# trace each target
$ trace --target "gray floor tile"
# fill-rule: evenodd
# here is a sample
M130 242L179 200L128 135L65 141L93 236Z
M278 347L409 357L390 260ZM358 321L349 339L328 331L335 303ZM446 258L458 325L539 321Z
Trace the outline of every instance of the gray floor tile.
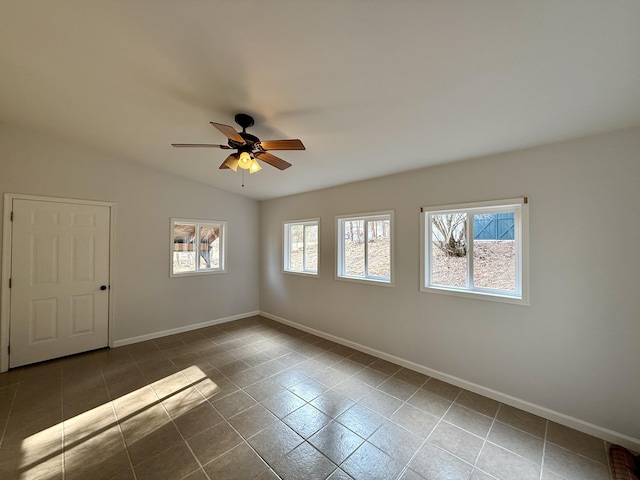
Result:
M269 470L267 465L251 448L244 443L242 443L203 467L208 476L213 479L240 480L252 479Z
M492 475L501 480L515 479L528 480L539 480L541 473L541 466L511 452L491 443L487 443L481 453L476 465L479 469Z
M250 438L248 442L256 451L269 465L273 465L277 461L302 443L305 440L285 424L281 422L276 422Z
M496 419L501 422L540 438L544 438L545 434L547 421L544 419L519 409L503 404L501 404L497 414Z
M544 463L545 470L559 475L569 480L579 479L588 480L609 480L609 471L607 466L595 461L579 455L553 444L547 443L545 448Z
M435 429L429 438L429 442L443 449L469 463L474 464L484 443L483 439L443 420Z
M341 466L343 470L355 479L362 480L393 479L398 477L402 470L403 466L384 452L366 441L362 446L355 451Z
M408 467L424 478L430 480L469 480L473 469L472 465L430 443L428 443L420 449Z
M332 421L309 438L308 442L338 466L357 449L364 441L364 439L336 421Z
M462 406L461 406L456 403L452 405L446 414L443 419L448 422L481 437L486 437L489 432L493 421L491 418Z
M554 422L548 422L547 441L598 462L603 464L607 464L607 452L605 446L604 441L592 436L572 429Z
M285 480L298 480L302 479L309 480L323 480L336 469L337 466L313 447L305 442L299 446L273 465L275 472Z
M606 444L601 440L402 367L258 316L113 349L99 351L0 373L0 476L4 478L91 479L127 480L153 478L204 480L208 478L274 480L306 479L355 480L369 479L436 480L608 480Z
M520 455L535 463L540 464L542 460L543 448L544 440L499 422L495 422L488 437L489 441L519 455Z

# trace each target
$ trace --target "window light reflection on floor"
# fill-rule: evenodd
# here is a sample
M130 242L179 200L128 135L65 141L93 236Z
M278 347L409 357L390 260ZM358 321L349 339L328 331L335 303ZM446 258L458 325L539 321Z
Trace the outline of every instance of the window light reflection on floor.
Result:
M3 453L11 457L15 473L19 472L19 479L35 478L46 479L59 478L60 464L64 461L65 479L83 478L82 472L95 471L97 464L101 469L112 470L114 475L128 467L129 458L125 449L125 444L130 453L135 452L136 446L143 443L170 422L194 409L216 394L220 389L198 366L191 366L113 400L15 442L15 448L3 445ZM61 441L64 435L64 448Z

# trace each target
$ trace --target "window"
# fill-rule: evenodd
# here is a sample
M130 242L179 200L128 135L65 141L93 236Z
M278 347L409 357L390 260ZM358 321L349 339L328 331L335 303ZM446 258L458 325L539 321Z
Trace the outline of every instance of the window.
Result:
M526 198L428 208L422 208L422 291L428 291L464 295L479 296L512 303L527 304L528 300L528 202Z
M226 272L225 258L225 250L226 222L177 219L171 219L171 276L213 273L221 273Z
M284 222L284 272L297 273L311 275L318 275L319 237L319 219L305 220L288 222Z
M337 217L337 278L350 280L374 282L391 285L393 268L392 259L392 244L393 212L379 212L381 213L353 216L345 216Z

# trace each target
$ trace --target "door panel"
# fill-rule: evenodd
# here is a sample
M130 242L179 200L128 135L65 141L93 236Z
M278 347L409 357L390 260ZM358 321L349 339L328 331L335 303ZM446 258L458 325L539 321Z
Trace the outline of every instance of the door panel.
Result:
M31 265L32 273L30 281L30 285L54 284L58 283L58 256L59 248L57 236L41 235L32 235L30 239L32 247L31 258L32 260Z
M95 331L94 302L94 296L90 294L86 295L76 295L71 298L71 335L76 335L90 333Z
M41 299L31 300L29 315L29 341L33 344L45 341L54 340L58 338L58 303L57 298L49 298L47 299Z
M94 237L90 236L74 236L72 246L72 280L77 282L80 281L95 281L95 256Z
M110 207L48 201L13 199L12 274L10 336L10 368L108 346L108 306L109 290L100 290L100 285L109 285L109 239Z

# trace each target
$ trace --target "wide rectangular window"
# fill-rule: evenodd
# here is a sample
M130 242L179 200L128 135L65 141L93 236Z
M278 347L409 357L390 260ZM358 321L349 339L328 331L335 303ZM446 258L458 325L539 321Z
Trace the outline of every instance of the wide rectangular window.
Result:
M386 284L392 284L392 273L393 269L392 256L392 248L393 212L383 212L379 213L353 216L343 216L337 217L337 278L351 280L376 282Z
M193 274L218 273L226 272L225 258L225 250L226 222L179 219L171 219L171 265L170 276L177 276Z
M487 297L512 303L528 304L528 202L526 198L436 207L426 207L422 209L422 290L436 292Z
M285 272L313 275L318 275L319 237L319 219L307 220L284 222L284 263L283 268Z

